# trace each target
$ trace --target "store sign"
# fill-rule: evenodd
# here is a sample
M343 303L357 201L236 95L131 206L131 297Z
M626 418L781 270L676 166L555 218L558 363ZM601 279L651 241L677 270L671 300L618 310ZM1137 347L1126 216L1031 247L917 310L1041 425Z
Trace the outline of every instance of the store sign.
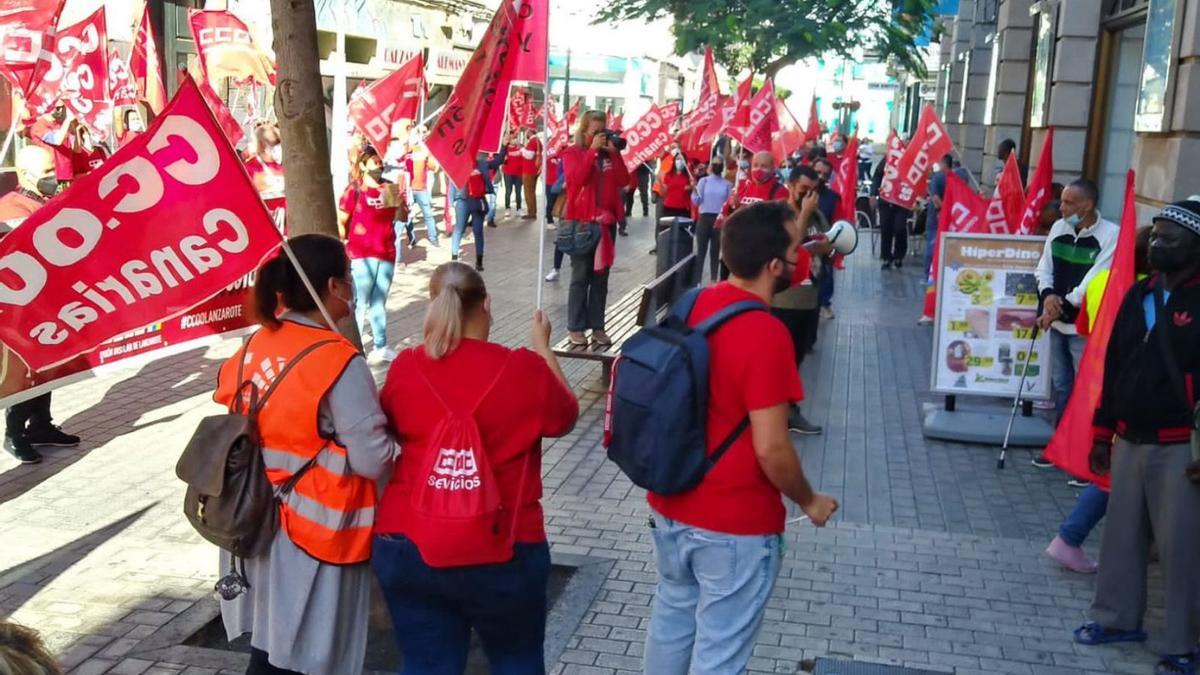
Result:
M1050 391L1050 352L1049 335L1040 332L1034 337L1038 308L1038 291L1035 271L1044 247L1044 238L970 234L944 233L939 257L939 287L931 375L931 390L945 394L1014 397L1020 388L1025 400L1047 399Z
M379 42L376 54L376 60L380 65L397 66L403 65L422 52L421 48L402 47L395 45L389 45L383 42Z
M465 69L471 56L470 52L459 50L431 49L429 57L430 73L431 77L457 79Z

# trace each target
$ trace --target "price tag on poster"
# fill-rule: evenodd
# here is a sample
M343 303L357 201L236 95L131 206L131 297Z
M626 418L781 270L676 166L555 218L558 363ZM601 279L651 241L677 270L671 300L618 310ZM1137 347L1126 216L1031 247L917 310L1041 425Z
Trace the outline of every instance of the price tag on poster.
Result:
M1012 397L1016 395L1024 377L1022 398L1029 400L1047 399L1050 393L1050 350L1049 335L1039 332L1035 342L1033 334L1038 312L1038 291L1035 271L1044 246L1044 238L998 235L946 233L942 238L931 382L931 390L942 394Z

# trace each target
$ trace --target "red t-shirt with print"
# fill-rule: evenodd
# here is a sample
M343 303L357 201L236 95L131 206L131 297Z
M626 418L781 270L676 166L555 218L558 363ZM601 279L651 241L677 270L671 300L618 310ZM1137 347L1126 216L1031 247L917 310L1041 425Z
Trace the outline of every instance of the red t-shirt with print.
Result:
M542 491L541 472L542 438L562 436L572 429L580 411L573 392L562 384L539 355L527 349L511 349L493 343L465 338L458 347L440 360L429 360L422 347L404 351L393 363L381 392L381 405L391 428L403 450L379 506L374 531L386 534L406 534L404 523L410 515L411 486L427 462L436 431L446 413L437 397L453 405L478 401L492 381L497 383L475 409L474 417L505 508L511 514L520 503L515 542L536 543L547 541L540 502ZM524 490L517 496L524 475ZM428 384L437 388L435 397Z
M753 311L734 318L709 336L709 397L706 427L709 452L713 451L750 412L802 400L803 389L795 364L791 337L783 323L766 311ZM733 535L761 535L781 533L784 529L785 511L780 491L771 484L759 465L752 442L752 430L747 429L716 463L697 487L685 493L669 496L647 493L647 500L652 508L667 517L695 527ZM753 294L724 282L701 292L688 322L694 326L728 305L745 300L762 300Z
M664 178L665 193L663 197L663 207L674 209L690 209L692 205L690 195L690 188L691 180L687 174L673 171Z
M396 238L394 223L397 207L386 207L383 191L378 188L351 185L347 188L339 202L338 208L349 215L346 227L346 247L348 256L352 259L373 258L388 261L395 261L397 257Z

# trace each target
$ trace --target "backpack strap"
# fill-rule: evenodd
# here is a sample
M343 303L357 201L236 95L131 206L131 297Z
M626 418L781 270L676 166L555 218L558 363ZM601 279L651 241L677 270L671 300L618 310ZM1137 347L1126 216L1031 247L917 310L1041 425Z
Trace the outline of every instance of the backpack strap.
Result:
M250 401L249 410L255 410L258 404L258 392L257 387L250 382L243 380L245 360L249 345L259 331L256 331L248 337L241 347L236 381L238 386L231 403L231 412L238 414L243 414L242 391L248 385L250 385Z
M259 412L265 405L270 397L274 392L287 374L297 365L308 356L323 346L336 343L338 340L330 339L318 341L307 347L296 355L283 369L279 374L271 383L258 401L258 405L252 408L253 413Z
M701 288L692 288L683 295L674 303L673 314L678 319L686 324L702 290Z
M750 311L764 311L768 308L760 301L748 300L733 303L723 308L695 327L695 331L707 336L731 319Z

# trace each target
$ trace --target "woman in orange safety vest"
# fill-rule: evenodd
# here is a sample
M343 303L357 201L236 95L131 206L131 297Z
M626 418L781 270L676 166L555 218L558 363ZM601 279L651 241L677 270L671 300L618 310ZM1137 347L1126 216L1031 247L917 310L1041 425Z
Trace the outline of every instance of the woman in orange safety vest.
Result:
M360 675L365 654L370 583L370 544L376 504L376 479L388 472L397 448L387 433L374 380L365 360L351 343L327 326L317 305L287 257L280 255L260 267L254 289L254 310L261 327L221 368L215 399L228 407L244 381L253 383L261 393L276 380L285 365L293 365L278 383L257 417L267 478L277 487L301 474L280 501L280 528L267 554L245 561L249 591L220 605L229 640L250 632L252 651L249 673L307 673L311 675ZM324 235L302 235L291 240L291 248L334 321L352 315L354 291L347 254L341 241ZM221 552L222 574L232 565L229 554Z

